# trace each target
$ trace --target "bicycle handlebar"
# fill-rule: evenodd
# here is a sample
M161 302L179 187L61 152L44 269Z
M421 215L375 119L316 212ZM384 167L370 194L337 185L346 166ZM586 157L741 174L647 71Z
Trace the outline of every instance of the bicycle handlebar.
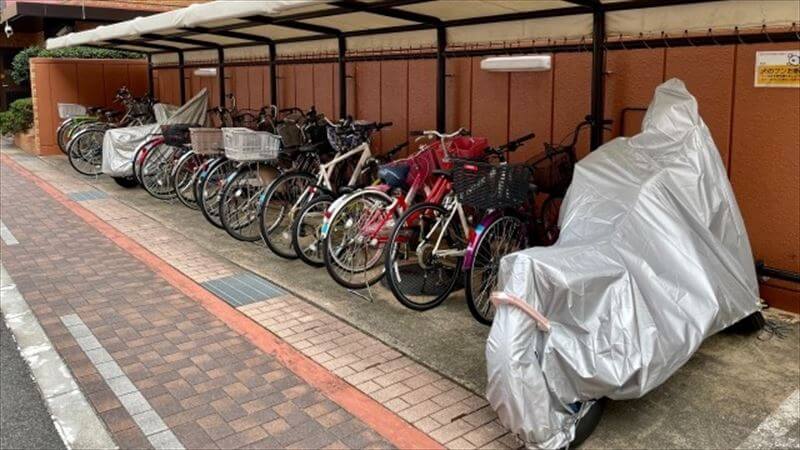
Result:
M393 156L401 150L409 145L409 141L406 141L395 146L387 152L386 156L391 159L392 155Z
M446 139L450 139L459 136L464 136L472 134L467 130L463 128L460 128L454 132L446 134L439 132L435 130L430 130L420 131L418 130L409 132L410 136L415 136L419 138L426 137L430 139L435 137L443 140Z

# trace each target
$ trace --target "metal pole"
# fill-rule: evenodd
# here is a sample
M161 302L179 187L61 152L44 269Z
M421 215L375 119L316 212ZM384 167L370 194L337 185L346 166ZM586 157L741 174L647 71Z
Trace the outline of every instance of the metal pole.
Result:
M152 59L152 55L148 54L147 56L148 72L148 93L151 98L155 98L154 85L154 79L153 75L154 75Z
M184 104L186 100L186 92L184 66L184 54L181 50L178 53L179 83L179 87L180 103Z
M345 37L340 35L338 38L338 62L339 84L339 89L340 107L339 114L340 118L345 118L347 115L347 91L346 68L346 64L345 60L347 47Z
M444 132L446 125L446 57L445 52L447 45L446 27L440 26L437 29L437 64L436 87L436 127L439 132Z
M274 42L268 43L269 55L269 61L270 71L269 75L270 97L270 101L271 105L278 106L277 78L277 68L276 61L277 57L276 50L276 46Z
M605 89L604 77L605 57L605 13L601 6L596 6L593 15L593 36L592 67L591 92L591 123L590 149L594 150L603 144L603 127L604 111Z
M218 66L219 88L219 104L222 108L226 106L225 78L224 52L224 48L220 47L218 49Z

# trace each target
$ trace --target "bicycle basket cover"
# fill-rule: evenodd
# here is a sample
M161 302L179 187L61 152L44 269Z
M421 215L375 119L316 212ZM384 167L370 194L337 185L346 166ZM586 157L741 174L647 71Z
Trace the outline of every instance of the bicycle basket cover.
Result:
M277 125L277 133L282 137L282 144L284 148L295 148L302 145L302 133L300 128L294 121L285 121Z
M170 124L168 125L162 125L161 128L165 143L170 146L179 146L189 144L191 140L190 137L190 133L189 129L198 125L194 124Z
M391 163L380 166L378 170L378 178L388 185L393 188L401 188L405 187L407 178L410 170L410 165L408 161L401 161L399 162Z

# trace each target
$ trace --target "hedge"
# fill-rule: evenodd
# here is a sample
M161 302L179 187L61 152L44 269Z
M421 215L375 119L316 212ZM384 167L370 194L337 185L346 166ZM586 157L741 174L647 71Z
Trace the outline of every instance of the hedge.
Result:
M29 78L29 59L33 57L66 58L101 59L135 59L142 58L141 53L88 47L74 47L50 50L39 47L29 47L19 52L13 59L11 66L10 77L15 83L20 84L26 82Z
M0 135L7 135L28 130L33 124L33 106L31 97L16 100L9 105L8 111L0 112Z

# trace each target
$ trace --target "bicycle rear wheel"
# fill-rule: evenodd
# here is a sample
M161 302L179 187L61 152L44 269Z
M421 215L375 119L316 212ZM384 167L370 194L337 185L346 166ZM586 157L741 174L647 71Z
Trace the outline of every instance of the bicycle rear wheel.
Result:
M325 266L332 278L343 287L350 289L363 289L378 282L384 273L383 252L387 236L391 229L386 227L393 225L392 219L393 211L387 210L392 200L384 194L373 191L355 195L339 208L330 220L329 229L325 241Z
M261 163L244 165L238 169L234 175L230 176L221 193L219 217L224 229L233 237L238 240L252 242L258 240L260 234L258 220L259 201L266 188L276 178L277 170Z
M224 157L220 157L216 162L209 166L207 173L203 175L200 182L199 195L196 197L201 211L206 219L213 225L219 228L223 228L219 215L219 204L220 194L228 177L237 169L237 163Z
M448 211L440 205L429 203L423 203L411 207L397 222L386 247L385 270L389 287L397 300L405 306L413 310L422 311L436 307L444 301L454 289L461 273L462 255L467 243L460 221L456 218L447 224Z
M485 227L483 232L477 237L478 243L474 249L473 259L471 267L467 268L465 284L466 296L469 309L475 319L481 323L489 325L493 322L494 309L489 297L496 287L499 264L502 257L518 250L525 248L527 237L526 227L519 218L508 215L502 215Z
M291 240L291 227L295 216L304 205L299 205L298 201L307 188L315 183L315 177L305 172L289 172L282 175L268 188L258 212L260 233L262 238L270 250L277 255L287 259L295 259L299 256L295 253Z
M292 238L292 247L301 260L314 267L322 267L324 264L324 242L321 238L321 229L325 212L331 204L333 200L330 196L320 196L309 202L298 214L291 228Z
M75 170L84 175L91 176L96 176L102 173L102 145L105 128L88 128L75 135L70 141L68 147L68 158L71 165Z

